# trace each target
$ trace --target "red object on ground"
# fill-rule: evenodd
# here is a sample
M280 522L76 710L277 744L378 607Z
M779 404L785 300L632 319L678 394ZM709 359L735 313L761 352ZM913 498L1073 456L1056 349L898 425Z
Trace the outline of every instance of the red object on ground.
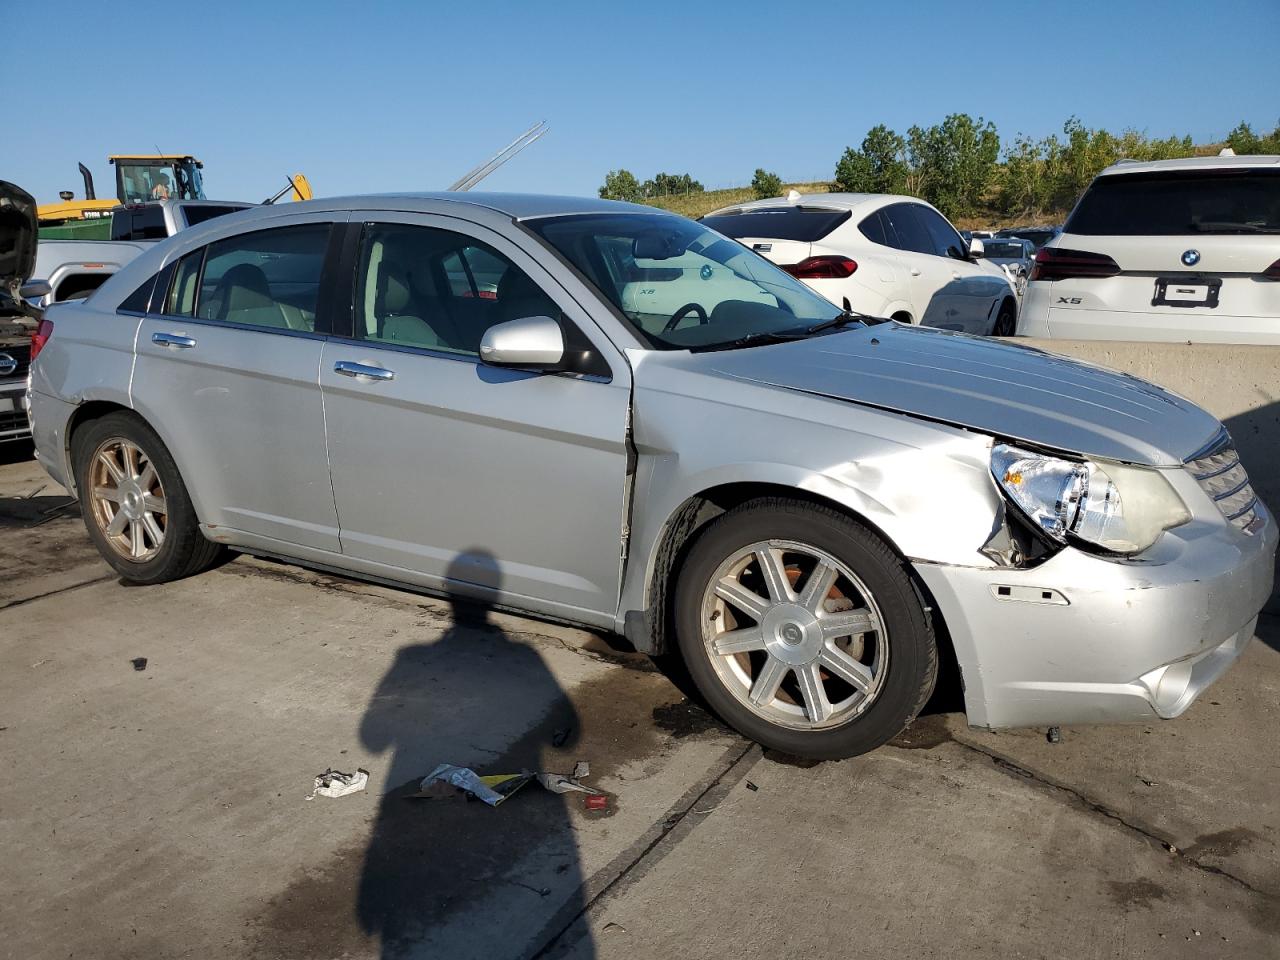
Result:
M607 808L608 802L608 797L604 795L587 795L584 799L584 805L587 810L602 810Z

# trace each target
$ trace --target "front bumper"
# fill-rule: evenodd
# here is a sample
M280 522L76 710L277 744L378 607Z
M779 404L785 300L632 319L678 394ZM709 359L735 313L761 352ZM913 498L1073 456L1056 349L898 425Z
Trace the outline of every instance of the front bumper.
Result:
M31 432L28 414L27 381L25 377L18 381L0 381L0 442L29 438Z
M1032 569L957 567L916 561L914 568L930 590L949 631L962 673L969 723L983 728L1153 720L1178 716L1237 659L1252 638L1258 614L1273 592L1277 529L1274 519L1264 510L1265 526L1250 537L1223 523L1198 519L1171 531L1140 561L1116 562L1069 547Z

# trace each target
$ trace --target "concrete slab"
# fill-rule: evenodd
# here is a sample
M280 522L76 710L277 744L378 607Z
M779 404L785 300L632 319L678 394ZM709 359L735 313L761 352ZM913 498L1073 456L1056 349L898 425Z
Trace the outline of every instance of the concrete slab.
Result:
M1012 762L1045 780L1068 788L1206 865L1222 870L1280 898L1280 755L1274 743L1280 728L1280 618L1263 616L1256 637L1238 664L1180 719L1151 725L1065 728L1059 744L1048 744L1044 730L989 732L970 729L958 717L948 728L959 739Z
M709 723L689 737L686 724L665 732L654 720L679 707L681 695L641 657L618 657L592 635L404 595L393 598L288 568L241 561L186 582L145 589L98 583L0 611L0 742L7 762L0 797L1 886L0 921L8 956L214 956L290 957L399 955L508 956L534 949L578 912L593 884L603 886L688 803L688 794L747 749L734 736ZM579 757L592 762L592 782L612 795L605 814L586 813L578 796L557 797L530 786L497 810L474 804L407 799L417 780L441 760L499 772L530 768L568 771ZM329 766L371 771L369 792L337 800L306 800L313 775Z
M797 956L960 958L1065 957L1073 958L1274 957L1280 952L1280 916L1274 912L1275 901L1211 871L1198 868L1102 815L1047 795L1036 783L1011 774L983 755L951 741L921 749L886 748L864 757L803 770L762 761L744 774L682 838L655 851L557 943L547 956L631 960L650 958L769 958Z

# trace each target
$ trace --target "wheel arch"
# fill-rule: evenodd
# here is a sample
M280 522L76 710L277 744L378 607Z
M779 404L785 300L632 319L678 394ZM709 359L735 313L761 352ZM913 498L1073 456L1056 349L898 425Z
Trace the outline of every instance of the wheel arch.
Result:
M688 551L708 524L717 517L743 503L765 497L773 497L825 507L836 511L873 532L902 563L927 616L931 618L943 668L939 678L939 686L951 679L960 687L959 674L946 668L956 662L954 647L941 613L928 588L919 578L909 560L883 528L864 512L819 492L772 481L732 481L705 488L687 497L667 518L652 550L643 593L643 609L628 609L624 615L624 635L638 650L655 656L674 651L674 580Z

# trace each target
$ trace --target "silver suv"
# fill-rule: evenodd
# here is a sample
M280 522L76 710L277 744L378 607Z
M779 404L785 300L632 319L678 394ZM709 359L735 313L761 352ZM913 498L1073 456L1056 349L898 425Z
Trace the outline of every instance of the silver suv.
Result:
M32 413L39 458L52 476L78 493L90 537L126 580L152 584L204 570L228 547L622 633L642 652L680 651L709 706L749 737L792 754L838 758L874 748L901 731L931 695L943 651L959 663L970 722L996 726L1175 717L1243 651L1272 583L1277 534L1216 418L1159 387L1025 348L895 323L864 326L755 253L699 224L652 208L569 198L466 193L337 199L236 213L184 231L128 265L89 300L50 307L32 376Z

